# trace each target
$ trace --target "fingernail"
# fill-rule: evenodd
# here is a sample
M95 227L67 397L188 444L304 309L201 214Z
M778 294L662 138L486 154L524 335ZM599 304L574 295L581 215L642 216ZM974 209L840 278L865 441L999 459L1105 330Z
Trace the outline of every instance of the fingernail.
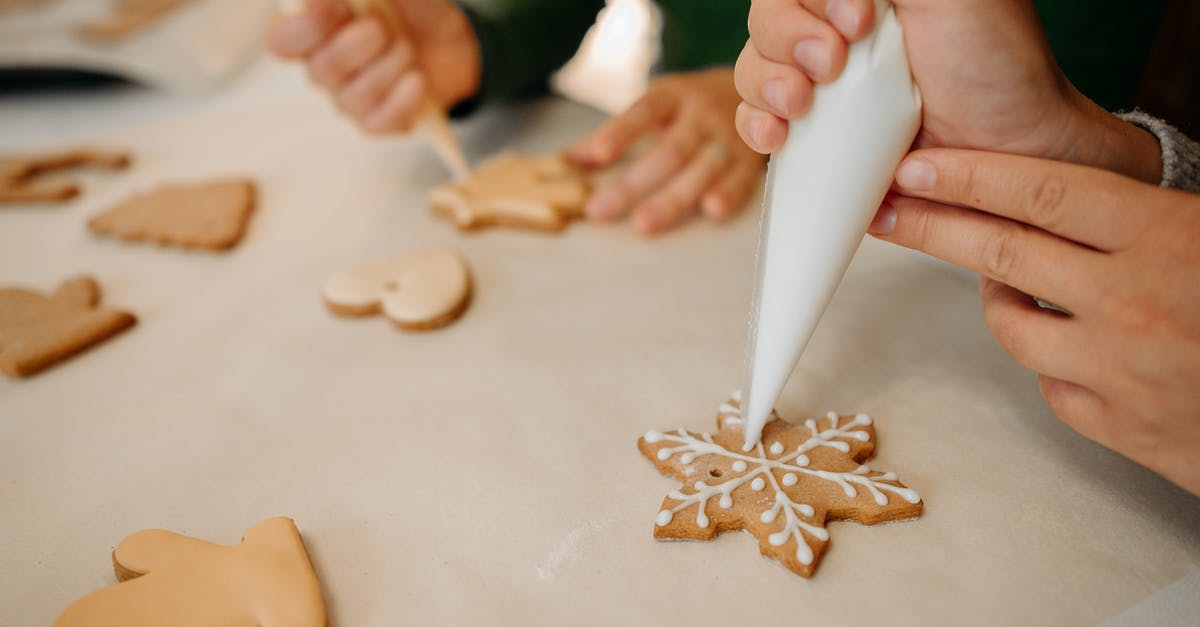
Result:
M621 207L621 195L611 189L601 189L592 195L585 206L585 213L589 219L596 220L608 220L614 218L619 214Z
M936 171L933 165L921 159L906 159L896 171L896 180L900 187L910 190L918 191L929 190L933 188L936 182Z
M897 214L896 210L892 204L885 200L876 214L869 228L869 232L874 235L880 235L885 236L890 234L894 231L897 220Z
M756 115L752 117L747 123L748 131L751 139L755 144L754 149L762 150L765 138L765 125L763 120Z
M788 117L788 111L786 89L782 80L778 79L773 79L766 82L762 87L762 96L769 106L781 117Z
M845 37L852 37L857 34L861 25L862 17L855 4L849 0L829 0L826 9L826 15L835 28Z
M796 62L811 76L815 78L825 76L830 72L831 60L828 46L824 41L817 39L809 39L798 42L793 51Z

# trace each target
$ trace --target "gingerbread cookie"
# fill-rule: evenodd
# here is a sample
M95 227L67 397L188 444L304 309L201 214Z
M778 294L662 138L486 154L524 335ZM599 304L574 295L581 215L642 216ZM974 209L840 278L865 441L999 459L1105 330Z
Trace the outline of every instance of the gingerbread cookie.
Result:
M251 180L233 179L206 183L164 186L148 193L138 195L92 219L88 225L93 232L130 241L149 241L186 248L217 250L230 249L241 240L256 203L256 186Z
M166 15L183 5L188 0L113 0L113 8L111 14L107 17L86 23L80 28L80 34L87 39L104 43L116 42L127 38L154 24Z
M435 213L450 218L463 231L492 226L503 226L545 231L561 231L570 220L581 217L589 189L586 177L562 158L556 155L532 157L506 153L482 163L465 179L436 188L429 194L429 203Z
M860 463L871 457L875 449L873 420L864 414L846 417L831 413L822 418L806 420L803 425L791 425L773 414L756 449L743 453L744 434L737 393L719 411L716 434L698 434L679 429L667 433L650 431L638 441L639 450L663 473L684 481L680 489L668 493L655 520L654 538L661 540L710 540L724 531L744 530L758 539L761 555L777 561L798 575L810 578L830 538L824 524L831 520L851 520L867 525L919 517L924 507L917 493L898 481L895 474L872 470Z
M20 288L0 288L0 370L12 377L30 376L113 336L135 324L136 318L128 312L99 308L100 288L90 276L65 281L51 296Z
M291 519L279 516L255 524L246 533L239 545L223 546L162 530L140 531L122 540L111 555L118 583L89 594L70 605L52 624L56 627L326 627L327 623L320 587L300 535Z
M431 249L406 253L395 257L350 268L330 276L323 289L323 297L328 307L336 314L346 316L371 316L381 312L397 326L407 330L432 330L448 325L462 315L469 303L472 291L470 272L461 257L447 250Z
M56 153L28 156L0 156L0 203L61 202L77 196L81 188L76 182L39 182L40 175L79 167L88 166L115 170L126 168L131 161L128 153L86 149L76 149Z

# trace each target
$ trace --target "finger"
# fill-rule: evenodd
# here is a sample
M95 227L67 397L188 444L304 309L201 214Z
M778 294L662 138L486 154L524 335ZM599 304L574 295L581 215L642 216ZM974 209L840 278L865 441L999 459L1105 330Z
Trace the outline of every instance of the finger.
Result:
M734 76L735 86L742 99L759 109L771 112L784 119L795 119L806 113L811 107L813 95L813 84L807 76L792 66L771 61L762 56L753 46L747 43L737 61Z
M825 83L834 80L844 68L847 56L847 45L845 39L828 23L815 15L794 0L755 0L749 14L748 25L751 43L766 58L775 62L796 66L817 82Z
M382 24L376 19L368 17L361 17L355 19L345 26L311 56L309 62L309 70L312 80L320 86L331 89L338 87L362 70L386 49L388 42L388 36Z
M585 213L589 219L604 221L617 219L625 215L633 205L664 184L691 160L703 141L703 137L695 124L688 119L679 120L668 129L645 154L639 157L616 177L596 190L585 206Z
M744 208L747 200L758 184L763 170L763 160L759 157L752 159L736 159L733 165L717 179L701 197L700 206L702 213L708 218L716 220L727 219Z
M381 104L363 118L361 124L365 131L376 134L392 132L402 132L410 130L414 122L414 118L425 96L425 81L423 75L415 70L409 70L394 84Z
M1077 313L1094 300L1094 291L1097 281L1094 275L1104 255L1029 226L979 211L924 200L892 195L888 197L872 225L870 233L882 239L921 251L1018 289L1023 292L1051 301ZM882 227L889 212L893 212L890 231Z
M987 325L994 338L1018 363L1040 374L1060 379L1088 383L1096 381L1095 369L1097 361L1088 354L1089 344L1082 335L1080 324L1068 316L1040 308L1033 298L1010 286L981 276L980 289Z
M770 154L780 149L783 145L788 133L788 126L786 122L773 114L758 108L746 102L742 102L738 106L735 115L735 124L738 134L746 145L752 150L761 154Z
M1130 207L1126 198L1141 197L1148 186L1108 172L1065 163L1006 154L946 149L929 149L911 153L896 172L897 188L907 195L972 207L989 213L1036 226L1064 238L1104 251L1121 250L1136 241L1152 217L1146 207Z
M696 153L689 163L660 190L652 194L633 209L632 220L633 227L642 235L654 235L665 231L679 224L696 213L701 195L704 191L719 175L729 160L728 152L718 144L711 143Z
M339 90L335 96L338 106L348 114L354 117L363 116L377 108L387 95L389 90L398 80L405 71L412 68L413 58L410 46L405 42L397 42L385 53L369 65Z
M668 94L653 90L624 112L609 119L593 132L567 149L565 154L568 159L583 167L604 167L616 161L641 137L666 122L675 111L676 100Z
M307 57L329 38L342 26L352 18L354 14L345 3L327 0L312 0L304 12L296 15L280 15L273 22L268 33L268 43L271 50L277 55L286 59L297 59Z
M1039 391L1057 417L1079 433L1104 445L1109 446L1113 443L1107 432L1111 430L1105 427L1103 418L1106 412L1106 403L1096 392L1079 384L1042 375L1038 379Z
M844 37L851 42L859 40L870 32L875 19L874 4L871 0L801 0L802 4L818 17L827 21Z

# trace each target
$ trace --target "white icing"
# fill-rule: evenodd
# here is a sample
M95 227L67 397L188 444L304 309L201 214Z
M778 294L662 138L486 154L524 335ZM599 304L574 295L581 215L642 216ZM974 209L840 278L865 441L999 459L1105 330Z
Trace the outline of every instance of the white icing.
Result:
M334 305L351 308L364 309L379 305L387 317L401 323L421 323L447 315L461 305L470 288L470 277L466 265L456 253L441 249L429 249L405 253L380 261L360 265L337 273L330 277L323 287L323 297Z
M827 447L846 454L852 446L846 441L867 442L871 435L862 428L872 424L871 418L863 413L843 422L836 413L829 413L819 421L810 419L803 423L811 435L784 456L783 442L758 443L748 452L729 449L715 442L709 433L694 435L681 428L670 433L648 432L645 441L664 445L656 453L657 459L665 461L676 455L686 464L708 454L731 460L730 467L740 475L731 475L720 483L712 484L702 480L693 481L691 494L676 490L668 493L668 499L677 502L659 512L655 522L660 526L670 523L675 514L693 505L697 507L696 524L703 529L712 524L707 512L709 501L715 497L719 508L728 510L733 504L732 492L746 484L755 492L764 491L769 483L774 489L774 504L758 516L764 524L776 524L783 513L782 526L766 538L772 546L782 546L793 539L796 544L796 557L802 564L811 564L815 556L808 538L825 543L829 537L828 532L815 517L817 513L812 505L794 500L794 495L805 493L803 486L796 488L803 478L833 482L839 486L846 497L857 498L860 489L866 491L879 506L889 503L889 495L894 495L910 503L919 503L920 497L914 490L891 483L898 481L894 472L877 473L860 464L852 472L836 472L809 467L810 460L806 453L820 447ZM730 419L739 418L737 406L729 405ZM795 488L794 494L784 488Z

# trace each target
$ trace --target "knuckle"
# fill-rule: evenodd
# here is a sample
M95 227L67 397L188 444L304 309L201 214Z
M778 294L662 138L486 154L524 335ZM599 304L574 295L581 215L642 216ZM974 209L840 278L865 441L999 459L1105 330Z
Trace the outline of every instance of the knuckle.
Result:
M926 249L934 237L936 227L934 215L927 211L917 211L913 213L911 232L913 247L920 249Z
M980 266L986 275L1002 282L1009 283L1008 279L1012 276L1018 265L1021 252L1021 236L1024 232L1015 226L1003 229L987 238L980 250Z
M1062 215L1067 186L1060 176L1052 174L1038 181L1031 189L1026 209L1029 222L1049 230L1054 230L1061 226Z

